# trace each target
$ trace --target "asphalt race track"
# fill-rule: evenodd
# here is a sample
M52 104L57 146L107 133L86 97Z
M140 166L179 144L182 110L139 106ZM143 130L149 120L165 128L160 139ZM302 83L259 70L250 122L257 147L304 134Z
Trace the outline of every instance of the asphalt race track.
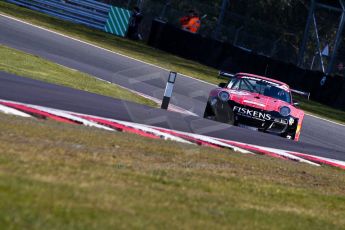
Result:
M107 97L69 88L21 77L6 73L0 71L0 98L3 99L44 106L104 117L133 122L200 134L259 145L266 143L266 146L271 147L283 146L284 149L299 152L308 153L340 160L345 160L345 156L344 152L300 142L300 143L267 134L257 132L208 120L203 119L199 117L176 113L150 107Z
M301 138L299 143L277 137L202 119L198 117L188 116L164 111L92 94L9 75L4 73L0 73L0 98L35 104L78 112L148 124L185 131L189 131L254 144L314 154L341 160L345 160L345 127L309 116L305 117ZM4 45L37 55L55 62L90 74L148 95L157 98L162 98L168 72L159 68L121 56L93 46L83 43L16 21L0 16L0 44ZM171 103L200 115L203 113L208 92L215 86L190 78L179 76L175 85L174 94Z

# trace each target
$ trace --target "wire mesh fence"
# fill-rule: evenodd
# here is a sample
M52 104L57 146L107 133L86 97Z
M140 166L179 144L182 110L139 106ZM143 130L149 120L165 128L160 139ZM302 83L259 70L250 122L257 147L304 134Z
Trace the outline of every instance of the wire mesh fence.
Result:
M292 20L291 24L286 27L280 27L262 20L264 18L257 15L249 15L242 12L237 12L227 9L220 28L220 32L216 39L223 41L233 44L233 45L252 52L286 62L296 64L300 45L304 30L305 21ZM149 36L152 20L156 18L159 18L179 28L179 18L185 15L192 9L199 13L201 20L201 26L198 33L202 36L209 37L214 37L217 22L221 9L221 0L216 0L211 3L209 1L195 0L176 1L168 0L99 0L99 1L130 9L136 6L140 7L144 16L140 30L143 39L147 40ZM320 62L317 58L314 52L315 48L313 43L309 43L309 52L306 52L305 61L302 67L307 69L322 70L318 64ZM295 2L293 6L297 9L290 10L292 15L296 13L301 14L300 18L307 18L308 11L306 7L301 5L302 3ZM345 62L343 52L345 55L345 49L341 47L336 63ZM326 34L323 44L326 44L331 35L324 31L330 30L330 28L322 28L321 34ZM324 63L327 64L327 59Z

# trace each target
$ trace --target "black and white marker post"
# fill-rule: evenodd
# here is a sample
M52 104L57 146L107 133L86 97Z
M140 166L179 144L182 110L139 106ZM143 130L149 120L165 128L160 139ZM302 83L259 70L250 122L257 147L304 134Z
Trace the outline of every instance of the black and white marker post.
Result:
M175 72L170 72L167 84L166 85L166 86L163 99L162 102L161 109L163 109L167 110L173 90L175 81L176 81L177 73Z

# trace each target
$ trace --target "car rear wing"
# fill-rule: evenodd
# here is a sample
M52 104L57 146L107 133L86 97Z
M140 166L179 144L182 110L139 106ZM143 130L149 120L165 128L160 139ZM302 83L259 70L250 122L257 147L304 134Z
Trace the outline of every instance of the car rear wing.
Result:
M305 92L293 89L290 89L291 92L295 94L300 95L306 97L309 101L310 98L310 94L312 93L308 92Z
M235 75L235 74L223 71L219 71L218 78L222 78L229 79L233 78Z
M231 73L223 71L219 71L218 78L222 78L230 80L230 79L235 77L235 74L233 73ZM310 92L306 92L298 90L292 89L290 89L291 92L295 94L300 95L307 98L309 101L310 97Z

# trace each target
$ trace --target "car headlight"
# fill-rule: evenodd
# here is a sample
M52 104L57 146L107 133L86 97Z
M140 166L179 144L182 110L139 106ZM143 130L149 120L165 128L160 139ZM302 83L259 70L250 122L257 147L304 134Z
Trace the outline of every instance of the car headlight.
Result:
M283 116L289 116L291 111L289 107L284 106L280 108L280 114Z
M218 94L219 99L224 102L228 101L230 96L228 92L222 91Z

